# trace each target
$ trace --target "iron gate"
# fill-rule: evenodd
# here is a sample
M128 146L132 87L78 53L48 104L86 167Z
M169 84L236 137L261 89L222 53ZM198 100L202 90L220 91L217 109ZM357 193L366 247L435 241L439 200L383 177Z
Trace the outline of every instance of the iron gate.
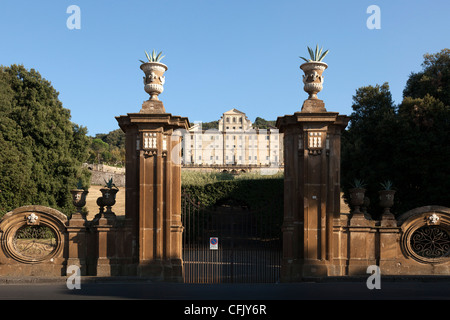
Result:
M279 214L261 211L251 211L242 206L223 205L219 207L207 208L198 203L194 203L188 195L184 194L182 198L182 217L184 229L183 240L184 283L240 283L275 282L279 281L282 252L281 235L281 218ZM213 244L216 239L218 244Z

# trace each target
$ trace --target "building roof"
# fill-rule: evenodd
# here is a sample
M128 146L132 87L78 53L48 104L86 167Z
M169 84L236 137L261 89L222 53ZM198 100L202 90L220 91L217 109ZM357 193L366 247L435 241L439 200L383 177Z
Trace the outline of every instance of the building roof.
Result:
M234 108L225 112L224 113L224 114L233 113L238 113L246 115L245 114L245 113L241 111Z

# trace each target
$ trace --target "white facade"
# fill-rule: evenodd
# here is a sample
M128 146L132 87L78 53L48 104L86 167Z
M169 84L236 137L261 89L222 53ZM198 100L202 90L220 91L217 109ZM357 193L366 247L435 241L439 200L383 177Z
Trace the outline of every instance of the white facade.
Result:
M201 123L196 124L183 136L183 165L192 166L198 165L205 166L237 165L242 166L261 166L280 167L283 161L282 158L283 151L282 142L282 136L277 129L255 129L244 113L236 109L232 109L224 113L219 121L219 130L215 129L202 130Z

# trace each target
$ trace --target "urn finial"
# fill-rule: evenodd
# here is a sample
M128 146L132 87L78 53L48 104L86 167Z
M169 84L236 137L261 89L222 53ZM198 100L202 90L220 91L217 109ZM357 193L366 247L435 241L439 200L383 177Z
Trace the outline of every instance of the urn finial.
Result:
M142 106L141 113L165 113L165 110L163 104L158 97L164 90L165 78L164 74L168 69L166 65L160 62L163 57L160 51L157 55L155 50L153 50L152 54L149 54L145 51L146 56L148 61L139 60L142 62L140 67L146 75L143 77L144 83L144 90L150 95L150 99L144 102Z
M323 89L324 78L323 73L325 69L329 66L321 60L328 54L328 50L322 53L322 48L319 50L318 44L315 51L308 47L308 51L310 55L310 59L308 59L301 57L305 61L300 67L304 73L303 78L304 90L309 94L308 99L304 103L302 108L302 112L326 112L323 101L317 98L317 94Z

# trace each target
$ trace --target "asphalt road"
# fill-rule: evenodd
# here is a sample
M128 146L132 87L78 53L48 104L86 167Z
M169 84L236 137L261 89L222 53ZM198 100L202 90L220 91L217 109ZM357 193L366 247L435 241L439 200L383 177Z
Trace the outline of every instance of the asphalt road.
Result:
M113 300L138 299L161 300L227 300L234 301L255 300L259 301L268 300L355 300L425 300L450 300L450 279L427 281L415 280L393 281L381 281L381 289L367 289L365 279L349 281L334 281L270 284L216 284L218 285L166 283L143 281L131 281L117 280L101 282L81 282L80 289L69 289L64 281L45 282L35 283L21 281L0 283L0 300Z

